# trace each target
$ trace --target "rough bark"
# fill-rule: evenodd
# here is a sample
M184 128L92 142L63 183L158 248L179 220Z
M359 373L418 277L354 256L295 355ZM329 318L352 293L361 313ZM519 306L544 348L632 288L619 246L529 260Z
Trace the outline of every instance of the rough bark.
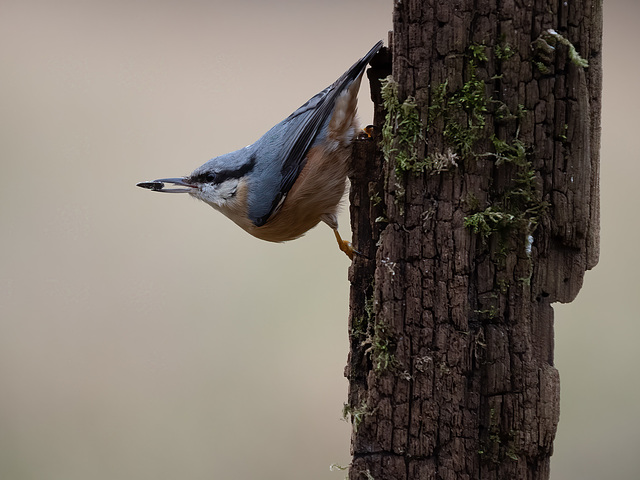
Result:
M345 373L351 383L346 408L353 425L351 479L548 479L549 463L559 415L559 375L553 364L553 302L573 301L581 287L584 272L597 264L599 223L599 166L602 8L600 1L402 1L395 4L391 65L400 103L413 96L426 141L419 140L418 159L410 168L398 168L398 156L403 147L396 137L386 162L375 140L356 144L350 199L354 246L364 254L356 258L351 269L350 332L351 351ZM387 76L389 53L377 57L369 73L376 110L375 124L381 129L384 119L377 79ZM475 84L483 92L484 104L472 106L466 96ZM433 158L448 158L454 162L434 165Z

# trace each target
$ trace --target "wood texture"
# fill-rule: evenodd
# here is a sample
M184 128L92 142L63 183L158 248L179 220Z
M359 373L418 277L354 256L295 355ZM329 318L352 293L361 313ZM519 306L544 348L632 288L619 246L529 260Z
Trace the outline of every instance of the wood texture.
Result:
M558 2L542 1L408 1L395 3L392 70L399 87L399 100L414 96L426 136L420 159L452 149L445 120L430 117L429 108L437 102L436 88L447 81L447 92L458 92L474 77L482 82L487 100L486 122L470 153L458 155L457 167L444 172L398 173L392 158L385 164L375 141L361 141L356 145L350 197L354 246L365 255L356 258L351 269L350 354L345 374L351 383L346 411L353 422L351 479L549 479L549 462L559 417L559 375L553 364L553 302L573 301L581 287L584 272L597 264L599 223L599 166L602 6L599 1ZM464 224L471 215L497 206L520 185L516 179L529 167L531 174L528 210L522 217L538 223L483 237ZM497 161L494 137L526 146L526 166L515 166ZM387 75L389 56L384 53L374 60L371 72L377 126L384 122L376 80ZM482 45L486 58L472 61L472 46ZM569 45L588 63L588 67L578 65ZM463 125L470 119L456 113Z

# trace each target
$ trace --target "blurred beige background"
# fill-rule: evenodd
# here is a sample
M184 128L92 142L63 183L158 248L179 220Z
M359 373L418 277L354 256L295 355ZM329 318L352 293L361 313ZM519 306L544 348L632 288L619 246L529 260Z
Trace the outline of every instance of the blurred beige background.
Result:
M215 211L188 198L157 195L134 188L137 181L185 174L211 157L249 144L338 76L391 28L391 2L381 0L283 1L5 1L0 4L0 180L0 480L224 479L343 479L344 473L329 472L330 463L348 464L350 426L339 419L348 384L342 376L347 354L348 260L337 249L330 229L318 228L299 241L277 246L253 239ZM640 357L639 224L634 215L639 204L638 87L639 4L635 1L607 0L605 15L605 78L602 163L602 252L600 265L586 276L584 289L574 304L557 307L557 363L562 379L562 414L552 465L552 479L640 478ZM363 89L361 115L366 123L372 112ZM341 231L348 237L348 220L343 216Z

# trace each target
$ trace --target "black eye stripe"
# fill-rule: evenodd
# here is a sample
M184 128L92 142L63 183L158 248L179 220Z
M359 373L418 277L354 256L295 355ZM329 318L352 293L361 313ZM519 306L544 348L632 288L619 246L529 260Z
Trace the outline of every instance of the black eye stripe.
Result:
M235 170L223 170L215 173L211 172L202 173L191 177L188 179L190 183L211 183L220 184L227 180L231 179L240 178L251 172L254 168L256 163L256 157L254 153L250 158L248 163Z
M212 183L214 182L216 177L213 173L201 173L203 174L194 175L190 176L187 180L187 183Z

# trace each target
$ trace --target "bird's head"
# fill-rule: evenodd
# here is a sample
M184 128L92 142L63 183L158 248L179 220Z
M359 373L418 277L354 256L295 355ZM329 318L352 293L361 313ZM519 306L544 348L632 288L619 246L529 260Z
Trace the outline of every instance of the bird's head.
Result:
M253 172L256 162L255 156L251 155L245 158L245 162L240 162L237 155L228 154L223 156L214 158L198 168L188 176L176 178L164 178L146 182L140 182L136 186L163 193L186 193L207 203L217 209L223 208L236 200L246 184L248 176Z

